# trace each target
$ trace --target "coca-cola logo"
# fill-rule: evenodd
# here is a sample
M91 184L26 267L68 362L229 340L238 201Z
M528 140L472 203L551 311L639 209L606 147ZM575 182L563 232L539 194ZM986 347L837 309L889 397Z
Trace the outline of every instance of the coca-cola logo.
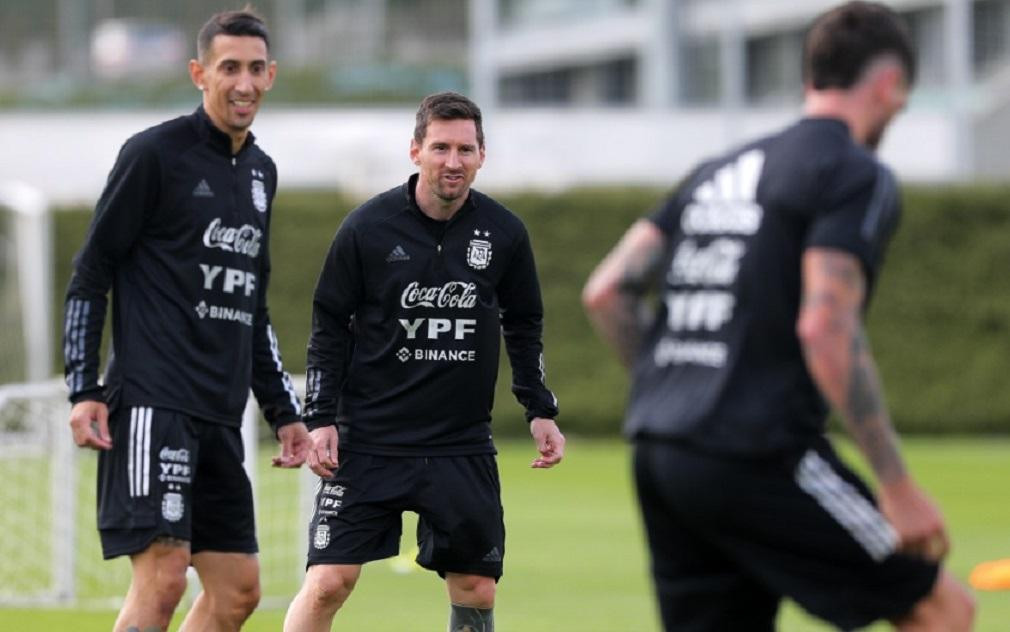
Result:
M454 308L470 309L476 305L477 297L476 284L472 282L450 281L440 286L422 286L417 282L410 283L404 290L401 296L401 306L406 309L421 307Z
M168 461L185 463L189 463L189 452L186 448L172 449L166 446L160 450L159 456L162 461Z
M209 248L218 248L229 252L233 252L255 258L259 252L262 233L260 229L248 224L243 225L237 228L222 225L222 220L216 217L208 226L203 235L203 244Z

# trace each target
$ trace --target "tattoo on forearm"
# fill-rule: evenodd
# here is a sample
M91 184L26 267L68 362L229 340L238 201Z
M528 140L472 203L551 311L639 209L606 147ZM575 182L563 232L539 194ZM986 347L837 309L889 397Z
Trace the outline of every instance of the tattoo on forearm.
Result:
M631 367L635 357L640 347L643 334L643 327L640 316L642 309L641 297L636 295L621 295L615 310L611 324L611 335L618 354L625 366Z
M846 289L853 290L862 290L864 285L864 279L862 271L849 255L841 255L839 256L825 256L820 259L821 265L821 270L826 277L840 281Z
M849 381L844 417L849 420L850 431L863 450L880 480L885 481L894 479L904 474L905 468L898 449L897 440L884 403L881 386L864 332L860 327L852 336Z
M626 366L631 366L640 346L647 319L645 315L647 310L643 298L651 291L655 290L664 259L665 249L661 247L639 249L630 253L619 284L620 297L611 316L610 331L619 355Z

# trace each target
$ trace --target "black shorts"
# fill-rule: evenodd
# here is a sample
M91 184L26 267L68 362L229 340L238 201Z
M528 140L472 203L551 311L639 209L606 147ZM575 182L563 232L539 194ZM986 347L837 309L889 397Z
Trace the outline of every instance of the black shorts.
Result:
M397 457L341 452L339 468L332 478L319 480L314 513L309 528L308 564L360 564L397 555L402 528L401 516L405 510L418 513L417 538L419 550L417 563L444 576L448 572L486 576L498 579L502 576L505 535L497 465L494 455L422 457Z
M744 460L701 454L673 443L636 442L634 460L636 484L652 556L652 573L665 629L681 631L724 630L772 631L781 596L788 596L812 614L844 629L860 628L875 620L901 617L932 590L939 569L936 564L895 552L896 534L877 509L874 498L865 485L841 463L826 440L785 459Z
M252 491L249 479L242 465L244 453L240 429L195 419L183 413L147 407L132 407L116 410L109 419L113 450L100 452L98 468L98 522L104 557L108 559L144 551L156 537L165 536L189 541L192 553L203 551L257 553Z

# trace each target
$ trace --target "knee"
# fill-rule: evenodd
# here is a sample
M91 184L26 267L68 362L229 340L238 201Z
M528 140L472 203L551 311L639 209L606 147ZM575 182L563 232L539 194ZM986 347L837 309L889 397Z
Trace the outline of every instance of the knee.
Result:
M972 630L976 607L975 599L972 594L946 571L941 571L942 575L932 596L936 606L933 610L938 613L938 623L934 629L956 632Z
M920 602L908 617L899 623L898 628L904 630L934 630L948 632L972 631L976 608L975 600L970 592L946 571L942 572L931 594Z
M159 571L149 592L152 596L159 620L165 627L169 624L175 610L182 598L187 588L187 581L184 569L165 568Z
M454 601L461 605L465 605L482 608L490 608L494 605L496 586L495 580L489 577L474 575L456 575L451 578L452 586L451 592Z
M974 596L969 593L966 589L961 588L958 595L956 607L953 608L954 614L952 622L951 630L960 630L969 631L973 629L977 606Z
M340 569L323 566L314 566L310 570L306 578L305 590L313 608L326 610L339 608L346 600L354 589L358 577L356 573L344 572Z
M261 597L261 588L259 582L255 581L244 585L238 586L234 592L229 609L230 618L236 621L245 621L253 612L259 604Z

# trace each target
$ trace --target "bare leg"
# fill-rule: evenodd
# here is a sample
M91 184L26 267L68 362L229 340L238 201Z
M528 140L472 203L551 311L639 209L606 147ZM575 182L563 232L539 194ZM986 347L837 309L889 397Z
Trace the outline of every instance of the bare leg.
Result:
M174 612L186 589L186 572L190 559L189 541L159 536L145 551L131 556L132 574L130 586L114 627L115 632L151 632L167 630Z
M260 592L258 559L255 554L211 552L207 551L193 554L192 562L200 578L203 590L198 596L180 628L181 631L220 632L237 632L259 603Z
M917 603L913 609L906 617L894 622L897 629L903 632L954 632L971 631L975 610L974 598L946 569L942 568L931 593Z
M290 605L284 623L284 632L329 632L334 616L352 592L361 572L361 565L342 565L322 564L309 567L302 587Z
M446 582L451 604L449 624L448 628L449 632L494 632L493 612L496 584L493 578L484 576L453 573L446 573Z

